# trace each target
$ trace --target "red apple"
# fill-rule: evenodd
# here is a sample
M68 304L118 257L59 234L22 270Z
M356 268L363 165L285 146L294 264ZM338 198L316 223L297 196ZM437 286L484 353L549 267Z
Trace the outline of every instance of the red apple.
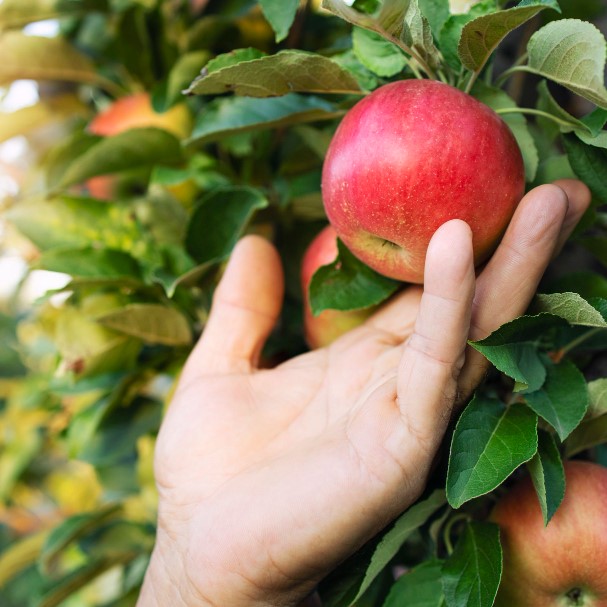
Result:
M326 346L345 333L359 325L371 314L372 309L349 311L325 310L317 316L313 315L310 307L308 290L312 277L318 268L333 262L337 257L338 253L337 244L337 236L334 229L329 225L318 234L306 250L301 264L301 283L304 296L304 332L307 344L313 349Z
M444 222L456 218L466 221L472 229L476 265L485 261L493 251L524 192L524 167L520 150L508 126L488 107L461 91L440 82L427 80L404 80L382 86L356 104L344 117L330 145L323 168L322 191L326 212L339 237L360 260L382 274L403 281L421 283L427 246L432 235Z
M189 135L192 124L192 118L190 112L185 104L177 104L165 112L159 113L154 110L148 93L144 92L127 96L117 100L92 120L88 128L91 133L100 136L113 136L134 128L156 127L166 130L180 138L184 138ZM106 200L113 198L119 188L119 180L113 175L102 175L88 180L86 184L90 194L96 198Z
M526 478L505 495L497 504L491 518L500 525L504 557L503 575L495 606L507 607L607 607L607 468L593 463L572 461L565 464L566 490L564 501L547 526L545 526L537 497L530 479Z

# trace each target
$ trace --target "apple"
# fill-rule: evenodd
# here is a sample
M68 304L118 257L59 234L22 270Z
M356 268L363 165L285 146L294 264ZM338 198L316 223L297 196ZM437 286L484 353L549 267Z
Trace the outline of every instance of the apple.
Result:
M503 575L495 606L507 607L607 607L607 468L597 464L579 461L565 462L566 490L563 502L547 526L545 526L537 497L530 478L526 478L499 500L490 517L499 524L504 557Z
M345 116L331 141L323 167L322 192L326 212L339 237L355 256L381 274L402 281L421 283L427 246L433 233L446 221L456 218L466 221L472 229L476 265L485 261L494 250L524 192L524 168L522 156L515 139L505 122L488 107L461 91L440 82L428 80L404 80L382 86L356 104Z
M319 267L332 263L338 256L337 237L335 230L329 225L319 232L308 247L303 257L301 267L301 283L304 296L304 333L307 344L313 349L327 346L343 334L360 325L372 313L373 309L357 310L351 311L325 310L315 317L310 306L308 289L313 276Z
M123 97L114 102L104 111L98 114L90 123L88 129L92 134L103 136L114 136L134 128L156 127L170 132L180 139L189 136L192 126L192 118L189 110L185 104L181 103L174 106L164 113L154 111L149 93L143 92ZM86 185L89 192L93 197L104 200L112 199L120 189L121 183L121 178L114 175L103 175L87 180ZM131 176L126 175L127 182Z

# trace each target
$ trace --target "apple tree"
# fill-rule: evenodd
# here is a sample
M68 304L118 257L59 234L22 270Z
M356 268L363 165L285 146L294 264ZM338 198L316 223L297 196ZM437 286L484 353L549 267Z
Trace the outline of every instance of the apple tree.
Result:
M307 246L327 223L320 187L323 161L339 121L358 101L386 83L404 79L433 79L460 89L493 109L509 126L522 152L527 189L559 178L578 177L590 187L594 202L559 259L552 265L528 313L472 345L492 363L492 370L450 429L426 492L409 510L325 579L317 591L329 607L461 606L488 607L494 604L504 567L498 527L490 518L492 506L519 478L530 474L546 525L557 511L565 493L564 461L574 458L607 464L607 280L604 275L607 258L607 98L605 85L605 4L600 0L321 0L4 0L0 5L0 86L26 80L37 83L38 101L0 116L0 140L27 142L26 163L7 167L16 190L1 203L5 242L18 249L33 273L43 270L64 275L64 285L25 305L24 284L0 303L0 601L3 607L134 606L154 541L156 506L152 461L155 436L182 365L206 321L213 292L234 244L245 233L260 233L277 244L285 267L287 292L281 318L263 354L267 367L305 351L304 307L316 314L340 311L362 319L402 286L362 264L341 242L302 292L299 269ZM54 23L54 36L39 36L36 24Z

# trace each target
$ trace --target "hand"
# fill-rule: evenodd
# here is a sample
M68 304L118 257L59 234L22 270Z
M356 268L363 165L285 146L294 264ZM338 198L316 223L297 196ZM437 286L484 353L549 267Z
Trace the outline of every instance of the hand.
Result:
M324 349L304 354L271 370L257 369L260 352L279 315L283 290L281 263L272 245L257 237L246 237L236 247L217 291L206 330L189 358L157 441L155 467L159 496L158 539L138 606L295 606L333 568L413 503L423 491L427 476L453 410L477 385L486 370L486 360L465 345L468 339L479 339L526 310L547 264L563 244L589 203L589 191L576 180L536 188L523 199L498 250L476 279L473 266L470 229L457 219L442 226L432 239L427 256L424 288L414 286L404 290L361 326Z

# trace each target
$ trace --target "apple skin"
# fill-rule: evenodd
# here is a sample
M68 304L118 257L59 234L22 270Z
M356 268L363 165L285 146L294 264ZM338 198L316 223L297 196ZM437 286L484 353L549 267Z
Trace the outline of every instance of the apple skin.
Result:
M177 104L164 113L158 113L154 110L149 93L143 92L123 97L114 102L104 111L96 115L87 128L90 133L101 136L114 136L134 128L156 127L167 131L181 139L189 136L193 122L190 112L185 104ZM120 188L120 177L113 175L102 175L87 180L86 185L91 196L103 200L110 200L116 195Z
M325 310L317 316L313 315L310 307L308 289L313 275L319 267L332 263L336 259L338 254L336 231L329 225L319 232L307 248L302 260L301 269L301 283L304 296L304 335L308 346L312 349L325 347L347 332L363 323L373 313L373 308L353 311Z
M466 221L472 229L476 266L485 261L494 250L524 192L524 164L518 145L507 125L495 112L469 95L440 82L428 80L404 80L382 86L356 104L345 116L332 139L323 167L322 192L326 212L339 237L360 260L383 275L407 282L422 283L427 246L433 233L446 221L456 218Z
M497 504L491 515L492 520L499 524L504 556L503 576L495 605L501 607L607 607L607 468L597 464L579 461L565 462L566 486L565 498L546 528L536 494L529 476L513 488Z

